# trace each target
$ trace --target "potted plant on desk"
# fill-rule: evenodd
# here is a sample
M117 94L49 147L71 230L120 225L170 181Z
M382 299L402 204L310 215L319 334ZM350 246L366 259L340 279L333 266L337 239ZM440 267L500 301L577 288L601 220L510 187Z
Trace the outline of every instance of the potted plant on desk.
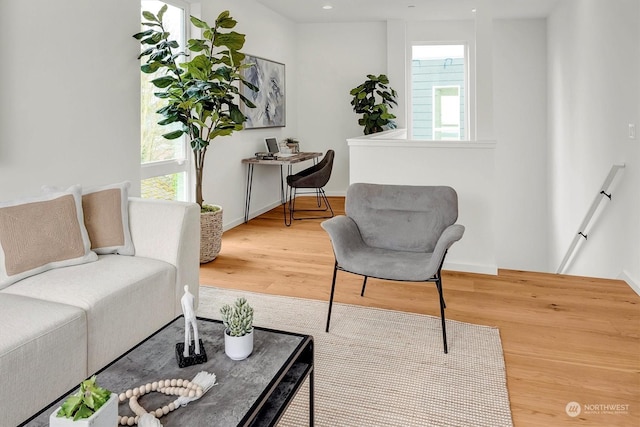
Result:
M143 45L143 50L139 57L147 60L141 67L142 72L150 74L157 73L151 83L160 90L154 94L165 101L166 105L156 112L163 116L160 125L178 125L177 129L162 135L167 139L174 139L186 135L194 156L196 202L202 207L201 224L201 249L200 262L205 263L214 260L221 248L222 226L222 209L218 206L204 205L202 191L205 156L211 142L217 137L230 135L235 131L241 130L246 119L236 102L241 102L250 108L255 108L254 104L240 93L236 82L240 81L254 91L260 90L242 77L240 70L254 65L244 63L245 54L241 52L245 42L245 35L230 30L237 24L228 11L221 12L212 26L194 16L190 18L193 25L202 31L202 38L188 40L187 52L174 52L179 46L177 42L169 39L170 35L164 27L163 16L167 9L165 4L156 15L144 10L142 25L150 28L133 36ZM178 63L178 58L189 58L186 62Z
M236 300L234 305L225 304L220 310L225 328L225 353L233 360L244 360L252 353L253 347L253 309L248 303L246 299L241 297Z

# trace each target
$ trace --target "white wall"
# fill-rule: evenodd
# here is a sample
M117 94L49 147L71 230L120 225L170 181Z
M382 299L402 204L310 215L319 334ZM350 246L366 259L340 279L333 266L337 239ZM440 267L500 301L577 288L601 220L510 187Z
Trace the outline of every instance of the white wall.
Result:
M213 22L221 11L229 10L232 17L238 21L235 31L246 34L246 41L242 52L285 64L286 122L287 126L283 128L251 129L234 133L231 137L216 138L207 153L203 190L204 203L220 204L224 209L223 220L225 230L243 222L245 186L247 169L245 165L241 165L241 159L253 156L256 152L265 150L264 137L274 136L280 140L297 134L298 123L297 88L296 81L299 67L296 60L296 28L293 23L253 0L241 1L226 0L201 4L202 19L208 22ZM277 205L280 199L279 186L279 168L271 166L257 166L254 170L254 175L251 208L252 217Z
M598 217L567 272L574 274L611 278L624 277L637 283L640 278L640 183L639 140L628 140L628 123L640 123L639 89L640 61L640 3L636 0L618 0L603 2L596 0L567 0L560 3L548 23L549 98L549 170L550 266L557 266L613 163L624 162L626 167L613 191L613 199Z
M346 139L355 136L362 135L362 127L357 124L358 116L352 111L350 90L363 82L368 74L386 74L386 24L381 22L373 23L305 24L298 25L297 34L298 93L297 104L299 109L298 134L302 150L324 152L328 149L334 149L336 154L332 176L325 189L329 194L344 195L349 183L348 171L349 157Z
M69 0L53 2L47 0L13 1L3 0L0 4L0 187L0 201L39 194L41 186L45 184L63 186L74 184L95 185L130 180L133 185L132 193L139 194L139 65L136 59L140 44L130 36L139 31L139 3L128 0L99 1L93 0Z
M105 2L82 0L55 2L36 0L27 2L3 0L0 4L0 54L3 59L0 74L0 201L39 193L43 184L64 186L74 184L93 185L128 180L132 182L132 194L139 194L140 178L139 62L136 58L140 50L139 43L130 36L140 30L140 2L127 0ZM226 8L239 23L236 30L247 35L245 52L286 64L287 106L287 127L246 131L215 141L207 155L203 196L207 202L220 204L225 208L224 221L226 229L243 221L246 168L240 165L240 160L264 149L264 136L286 137L295 135L297 120L296 94L295 25L252 0L242 2L230 1L201 4L202 17L210 22ZM279 200L279 177L277 168L256 169L252 206L254 214L274 206Z
M496 21L493 28L495 132L498 142L495 152L495 175L498 185L496 251L498 267L554 271L593 197L612 163L622 161L628 165L610 203L569 272L604 277L622 277L640 283L640 139L627 140L627 123L640 124L640 29L640 6L636 0L563 0L547 24L549 129L547 154L544 150L545 109L544 20ZM4 0L0 3L0 170L0 201L39 193L41 185L100 184L130 179L134 194L139 193L139 64L136 58L140 45L130 36L139 30L139 7L136 1L67 0L63 2ZM239 161L262 149L264 136L299 137L304 150L323 151L333 147L337 153L334 175L327 188L331 194L344 194L349 179L347 139L362 134L350 104L349 90L361 82L367 73L387 73L389 44L386 23L294 24L252 0L202 3L203 19L210 20L227 8L239 22L237 30L247 34L246 53L286 63L288 127L245 131L215 142L206 163L204 199L225 206L225 228L242 222L246 171ZM279 200L277 169L256 168L252 206L253 215L276 205ZM460 29L459 24L421 24L425 33L440 28ZM546 215L538 210L548 202Z
M494 162L495 152L495 143L462 142L414 141L403 139L393 139L393 135L401 132L398 130L349 140L350 156L350 181L383 184L424 185L439 185L450 186L455 189L458 195L458 223L465 226L465 234L461 240L451 247L445 263L445 269L488 274L497 274L495 251L495 229L496 192L486 190L496 187ZM379 173L382 169L387 173Z
M493 49L494 65L494 104L495 134L498 141L496 152L496 189L498 204L495 210L496 229L496 256L498 265L502 268L536 271L548 271L547 250L548 246L547 191L546 107L547 103L546 83L546 19L528 19L524 20L495 20L493 29L494 43Z

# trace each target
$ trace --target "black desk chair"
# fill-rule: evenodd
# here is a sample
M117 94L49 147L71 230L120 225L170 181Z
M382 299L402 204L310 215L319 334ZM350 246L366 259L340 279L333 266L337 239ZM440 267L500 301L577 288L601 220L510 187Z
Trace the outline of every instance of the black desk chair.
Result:
M289 211L289 216L285 215L285 224L289 227L294 220L332 218L334 214L323 188L330 179L332 170L335 153L334 150L328 150L323 159L318 163L310 167L295 174L287 176L288 192L287 196ZM315 193L316 195L317 209L295 209L295 199L298 194L308 194ZM295 217L296 212L330 212L330 215ZM313 189L313 191L304 191L304 189Z

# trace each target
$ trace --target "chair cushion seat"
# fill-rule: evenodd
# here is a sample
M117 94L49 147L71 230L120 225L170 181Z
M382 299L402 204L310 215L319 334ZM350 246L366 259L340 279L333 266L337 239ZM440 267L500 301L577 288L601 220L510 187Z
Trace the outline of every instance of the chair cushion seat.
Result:
M367 276L402 281L425 281L431 279L437 271L437 269L430 268L430 261L433 253L424 253L392 250L365 246L361 246L358 251L349 252L340 260L339 267L346 271Z

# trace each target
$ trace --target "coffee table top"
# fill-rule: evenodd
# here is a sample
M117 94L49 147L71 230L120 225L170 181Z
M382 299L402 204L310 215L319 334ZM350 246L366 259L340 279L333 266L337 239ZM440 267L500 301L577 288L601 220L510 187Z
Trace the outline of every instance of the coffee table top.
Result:
M206 363L182 368L178 367L175 354L175 344L184 340L184 319L180 316L98 373L98 384L118 394L128 389L163 379L192 379L202 370L216 374L218 384L213 387L200 399L170 413L160 419L164 426L230 426L249 425L253 418L276 417L278 414L258 415L258 411L275 411L264 403L271 394L284 394L288 402L299 386L295 384L284 385L288 391L275 391L281 383L301 382L313 367L313 361L308 365L297 366L302 352L312 348L312 337L308 336L256 327L254 331L254 351L248 358L242 361L233 361L224 354L224 327L220 321L198 318L199 335L204 344L208 359ZM146 410L151 411L166 405L177 397L153 392L142 397L139 401ZM48 425L49 414L65 399L61 398L46 408L26 425L32 427ZM119 415L133 415L126 402L120 404ZM286 376L297 370L293 380Z

